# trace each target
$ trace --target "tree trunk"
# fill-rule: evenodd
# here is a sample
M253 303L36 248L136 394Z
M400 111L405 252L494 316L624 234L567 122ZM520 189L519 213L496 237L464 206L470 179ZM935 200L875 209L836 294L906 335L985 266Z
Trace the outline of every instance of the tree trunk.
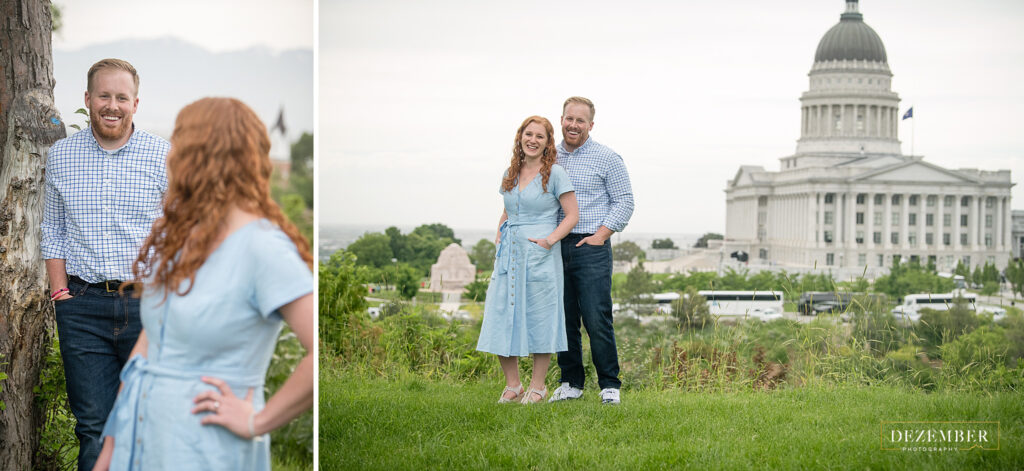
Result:
M33 455L39 443L42 415L34 400L33 387L38 384L42 361L53 327L53 309L46 292L45 271L40 249L44 188L44 168L46 152L51 144L66 135L53 101L53 70L52 66L50 1L46 0L1 0L0 5L0 371L9 377L0 381L0 400L6 408L0 415L0 470L25 470L33 467Z

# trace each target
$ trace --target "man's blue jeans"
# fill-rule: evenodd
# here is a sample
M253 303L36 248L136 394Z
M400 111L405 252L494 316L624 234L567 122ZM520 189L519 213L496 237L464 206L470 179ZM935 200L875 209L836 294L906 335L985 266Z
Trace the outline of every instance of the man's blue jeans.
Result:
M70 281L68 287L73 298L55 302L56 317L68 397L71 409L77 420L75 432L80 444L78 459L79 470L91 470L102 447L101 432L114 403L119 387L119 374L140 334L139 301L128 293L123 297L116 293Z
M582 389L585 382L585 373L582 357L581 321L589 336L592 360L598 376L598 383L601 388L620 388L621 384L618 378L619 368L613 325L611 291L612 257L612 245L610 239L602 246L583 245L579 247L575 246L587 234L569 234L561 242L564 274L564 300L568 351L557 353L557 360L561 373L561 382L566 382L574 387Z

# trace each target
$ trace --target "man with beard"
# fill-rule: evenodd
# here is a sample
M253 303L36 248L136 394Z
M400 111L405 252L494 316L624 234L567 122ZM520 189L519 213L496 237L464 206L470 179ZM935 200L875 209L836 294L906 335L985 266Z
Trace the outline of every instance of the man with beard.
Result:
M564 298L568 351L557 353L557 360L561 374L561 385L552 395L550 402L580 398L583 392L585 373L582 357L581 320L590 338L592 360L597 373L601 399L603 404L619 404L621 383L618 377L619 369L612 319L611 287L612 259L611 234L624 230L633 212L634 204L629 177L622 158L612 150L590 138L595 110L592 101L581 97L571 97L563 103L562 126L563 141L559 144L557 161L568 173L576 192L579 210L579 222L561 245L564 275Z
M132 119L138 105L139 78L133 65L118 59L103 59L88 70L85 103L90 115L89 127L55 143L49 150L46 166L46 188L41 247L54 303L69 402L77 421L75 432L80 442L78 465L81 470L91 470L102 446L100 435L118 392L120 372L140 333L139 300L129 293L119 294L120 283L132 280L131 266L154 221L162 215L161 200L168 186L165 159L170 146L165 140L134 127Z

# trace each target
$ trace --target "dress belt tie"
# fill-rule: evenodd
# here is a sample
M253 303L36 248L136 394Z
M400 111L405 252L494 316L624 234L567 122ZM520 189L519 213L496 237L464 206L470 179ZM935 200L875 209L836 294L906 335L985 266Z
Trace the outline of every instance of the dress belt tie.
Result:
M110 469L119 469L136 470L140 469L140 464L136 462L136 436L137 426L141 419L139 410L143 378L147 375L200 381L203 376L216 377L223 380L229 384L253 387L262 387L264 382L264 374L240 374L236 372L207 370L203 372L170 367L150 362L144 356L137 354L127 362L120 375L123 387L115 402L112 415L108 419L100 437L112 436L115 441ZM189 409L181 413L192 413Z

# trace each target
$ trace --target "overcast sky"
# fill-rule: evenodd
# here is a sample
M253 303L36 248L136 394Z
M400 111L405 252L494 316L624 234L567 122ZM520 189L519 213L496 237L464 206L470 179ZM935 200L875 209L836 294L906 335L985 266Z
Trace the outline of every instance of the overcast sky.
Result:
M846 7L842 0L733 0L726 2L637 1L545 2L321 0L319 4L319 160L320 224L412 225L439 221L457 228L491 228L502 210L496 187L509 158L516 128L525 117L539 113L557 125L563 100L572 94L590 97L598 108L591 137L621 153L631 174L637 207L627 232L723 232L725 216L724 186L741 165L759 165L778 171L778 158L793 154L799 134L800 102L818 42ZM1024 3L1018 0L970 2L947 0L867 0L859 3L866 22L883 38L902 112L915 106L914 152L932 163L953 168L1011 169L1015 183L1024 173L1024 137L1017 119L1024 106ZM899 126L904 153L911 153L911 119ZM1024 188L1013 189L1014 208L1024 208Z
M105 43L128 38L158 38L168 36L181 38L213 52L233 51L261 45L275 51L300 48L312 50L314 42L313 19L313 0L248 0L244 1L220 0L53 0L61 9L64 21L63 28L53 39L54 48L71 50L94 44Z

